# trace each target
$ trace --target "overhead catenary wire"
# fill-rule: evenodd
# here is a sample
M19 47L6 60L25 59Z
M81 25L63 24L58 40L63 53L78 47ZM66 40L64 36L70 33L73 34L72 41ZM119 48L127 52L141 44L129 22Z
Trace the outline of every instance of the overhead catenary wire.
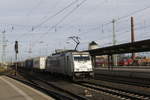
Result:
M54 14L55 15L50 16L39 24L34 27L34 29L35 29L46 23L47 21L51 20L58 15L73 5L79 1L80 0L76 0L72 2L68 5L59 11Z
M136 14L148 9L150 9L150 6L147 6L147 7L140 9L137 10L125 15L120 17L117 19L114 20L117 21L117 22L129 17L133 15L134 14ZM104 26L111 24L112 24L113 21L112 20L105 23L101 24L102 33L104 33ZM128 18L127 20L123 20L125 21L129 20Z
M32 27L32 26L31 25L31 27ZM40 33L39 32L39 34L40 34Z
M27 25L15 24L2 23L0 23L0 25L2 25L11 26L13 30L14 28L15 30L15 26L20 27L33 27L31 25ZM29 16L35 9L41 5L41 2L44 0L39 0L39 2L35 5L36 6L32 8L27 12L26 16Z
M43 24L47 22L45 21L48 20L46 21L51 20L51 18L52 16L56 17L54 16L60 13L70 7L74 4L80 0L76 0L72 2L69 4L69 5L62 9L58 12L57 13L51 16L47 19L43 22L38 25L37 24L34 28L33 26L34 25L23 25L15 24L18 26L26 27L30 27L31 29L31 30L35 29L34 30L39 27ZM41 0L40 2L39 0L39 3L34 7L32 8L35 8L39 5L40 5ZM10 24L14 26L16 25L14 24ZM30 9L32 10L30 12L34 10ZM47 27L49 26L44 26ZM31 32L32 32L32 31L28 31ZM27 15L29 15L28 13ZM9 25L8 23L7 25Z
M150 26L150 25L146 25L146 26L135 27L135 31L138 31L149 28ZM123 33L127 33L131 31L132 30L128 29L124 31L116 31L117 34Z
M116 31L118 37L119 34L119 36L126 35L128 35L124 33L128 33L132 30L128 29L124 31ZM136 27L135 26L135 30L139 30L138 31L142 30L146 28L149 28L150 26L150 25L146 25L148 26ZM79 33L81 34L86 33L86 34L91 32L92 31L98 30L100 28L90 28L92 29L84 32ZM101 36L102 39L110 38L112 35L113 34L109 34L106 36ZM100 40L98 39L94 41ZM108 32L108 31L107 30L107 32ZM87 43L88 43L88 42L87 41Z
M50 30L54 29L56 27L61 23L68 17L70 16L68 15L70 15L84 3L86 3L84 2L88 0L84 0L82 1L78 4L69 12L61 19L52 27L50 28L48 32L42 34L41 37L36 40L35 41L32 46L33 48L35 46L38 40L39 40L47 34L48 34Z
M34 31L35 29L40 27L48 28L49 26L47 25L47 26L42 26L42 23L44 24L44 23L46 23L46 20L48 21L48 20L51 20L51 18L53 16L55 17L55 15L57 15L63 12L62 12L76 3L81 0L76 0L72 2L71 3L62 9L60 11L56 12L54 15L50 16L42 22L40 24L37 25L23 25L23 24L21 25L21 24L9 24L9 23L0 23L0 25L7 25L7 26L12 26L15 27L16 26L16 27L29 27L30 29L34 28ZM39 2L37 3L37 5L35 5L35 7L32 8L26 15L30 15L32 11L33 12L36 8L39 7L39 5L41 5L42 0L39 0ZM44 18L46 17L44 16ZM40 24L41 24L41 25ZM29 32L30 32L30 31Z
M117 38L122 37L129 34L124 34L127 33L128 33L132 30L128 29L130 30L122 31L121 32L119 31L116 33L119 34L119 37ZM150 25L146 25L148 26L136 27L135 26L135 30L139 30L138 31L142 30L146 28L149 28L150 26ZM104 40L109 38L113 35L111 34L109 35L100 37L103 39L97 39L93 41L101 40ZM150 32L143 32L145 33L140 33L143 34L150 33ZM85 42L84 41L84 45L86 43L89 43L89 41ZM86 33L85 31L84 33ZM118 35L117 34L117 36L118 36ZM119 41L120 41L120 40L119 39ZM118 41L118 43L119 43L119 42Z
M38 28L45 23L50 20L51 20L64 11L69 8L73 5L79 1L80 0L76 0L72 2L66 6L62 9L57 12L49 17L45 20L43 21L39 24L33 27L32 25L32 30L28 31L31 32L36 29ZM16 38L19 39L28 33L26 33L22 34L20 37Z
M119 19L120 20L124 18L128 17L132 14L135 14L142 11L147 9L150 8L150 6L147 6L147 7L140 9L129 14L123 16L117 19ZM28 27L32 27L32 29L36 29L36 28L32 26L28 26ZM15 30L15 28L13 24L12 24L10 25L14 27ZM104 25L106 24L101 25L103 26L104 29ZM79 1L77 0L73 1L76 2L74 1ZM112 23L112 21L109 22ZM22 25L23 27L25 26L23 25ZM103 29L102 29L103 31L105 30ZM33 30L29 31L32 32L32 31ZM27 33L26 31L25 35ZM40 27L39 25L38 27ZM37 5L38 5L38 4L37 3ZM107 22L107 24L108 24L108 23ZM48 26L47 25L47 27L48 27ZM19 36L19 38L20 38L20 37ZM72 3L73 3L73 2L72 2Z
M68 15L70 15L77 9L86 1L88 0L84 0L78 4L76 4L78 5L74 8L67 14L60 20L59 21L55 26L56 27L61 23L68 17L70 16Z
M117 22L124 19L129 17L133 15L141 12L145 10L150 8L150 6L147 6L147 7L140 9L139 9L128 14L118 18L119 19L115 19L115 23L117 20ZM112 21L110 21L104 24L102 24L102 32L104 32L104 26L110 24L114 22ZM137 28L137 30L141 29L142 28ZM130 31L125 31L128 32ZM125 19L125 21L126 21L126 20Z
M116 19L117 21L131 16L132 15L143 11L150 8L150 6L147 6L147 7L140 9L139 9L128 14L120 17L121 18ZM37 5L40 5L42 0L40 0L38 4L29 11L29 13L34 11L33 10L37 7L39 6ZM108 21L108 22L102 24L103 26L103 27L108 24L112 23L112 21ZM19 24L16 26L27 26L32 27L34 25L19 25ZM71 3L71 4L76 2L80 0L76 0L72 2ZM9 25L16 25L14 24L6 24ZM39 25L35 26L35 29L37 26ZM3 24L5 23L0 23ZM69 5L68 4L68 6L69 6ZM65 8L64 7L64 9L65 9ZM62 10L63 10L63 9L62 8ZM28 14L27 13L27 15L28 15ZM51 16L50 15L50 17L51 17Z
M136 14L148 9L150 9L150 6L146 6L148 7L145 7L141 9L139 9L130 13L120 17L114 20L118 21L122 20L131 16L134 14ZM101 24L103 25L104 28L104 26L112 23L112 19L111 21L109 21L105 23Z
M130 13L119 18L116 20L121 20L125 18L130 17L130 16L138 13L143 11L147 9L150 9L150 6L147 6L147 7L140 9Z
M122 19L130 16L130 14L134 14L142 11L146 9L150 8L149 6L147 7L146 7L142 9L138 10L126 15L119 18L120 21ZM77 1L79 0L75 0Z

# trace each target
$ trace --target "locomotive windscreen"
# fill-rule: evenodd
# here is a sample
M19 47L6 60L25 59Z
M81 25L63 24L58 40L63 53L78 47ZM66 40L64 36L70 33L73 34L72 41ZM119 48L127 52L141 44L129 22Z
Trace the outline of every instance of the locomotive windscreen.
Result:
M90 57L88 56L84 56L80 55L82 56L79 55L78 56L74 56L74 61L85 61L90 60Z

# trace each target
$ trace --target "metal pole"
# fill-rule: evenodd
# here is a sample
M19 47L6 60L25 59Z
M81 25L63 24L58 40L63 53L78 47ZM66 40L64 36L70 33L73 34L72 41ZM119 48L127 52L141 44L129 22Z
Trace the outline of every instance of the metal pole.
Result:
M108 70L111 70L112 64L112 55L108 55Z
M7 47L6 42L5 31L6 33L5 29L2 33L2 62L4 65L6 58L6 45Z
M115 25L116 20L114 19L112 20L113 26L113 45L116 45L116 38ZM117 55L113 55L113 65L116 66L117 66Z
M113 45L116 45L116 37L115 28L115 24L116 20L114 18L112 22L113 24Z
M135 40L135 36L134 27L134 17L131 17L131 42L132 44ZM132 58L134 61L135 57L135 53L132 53Z
M109 54L107 58L108 62L107 60L108 64L108 71L110 68L110 58Z
M17 63L18 65L17 58L18 54L16 52L16 56L15 54L16 58L15 56L16 60L15 71L15 77L17 74Z
M94 61L94 55L92 55L91 58L93 67L95 68Z
M18 50L18 41L15 41L15 56L16 60L15 71L15 75L17 75L17 66L18 62L17 62Z
M29 59L31 57L32 51L32 46L30 41L29 45L29 49L28 54L29 52Z

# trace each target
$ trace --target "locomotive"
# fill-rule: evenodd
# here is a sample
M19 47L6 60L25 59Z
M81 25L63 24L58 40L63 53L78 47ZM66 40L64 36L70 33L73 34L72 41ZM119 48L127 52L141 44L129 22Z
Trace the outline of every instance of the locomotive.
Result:
M63 75L72 78L70 79L89 78L93 78L94 76L93 68L91 58L88 52L83 52L68 50L70 51L66 51L52 54L52 55L45 57L41 57L31 58L24 61L18 62L18 65L22 65L17 67L33 70L37 70L43 72L47 72L53 74ZM22 64L19 64L20 63Z
M54 73L63 74L63 75L71 77L72 79L77 78L92 78L94 76L92 64L90 56L88 52L76 52L72 51L74 52L67 52L55 54L52 56L50 56L48 57L46 62L47 62L46 70L51 73Z

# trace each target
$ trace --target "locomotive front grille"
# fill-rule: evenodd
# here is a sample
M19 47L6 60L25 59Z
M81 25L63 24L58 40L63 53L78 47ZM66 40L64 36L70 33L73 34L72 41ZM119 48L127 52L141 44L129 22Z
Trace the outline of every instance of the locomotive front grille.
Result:
M79 73L75 73L75 77L78 78L90 78L94 76L94 73L92 72L77 72Z

